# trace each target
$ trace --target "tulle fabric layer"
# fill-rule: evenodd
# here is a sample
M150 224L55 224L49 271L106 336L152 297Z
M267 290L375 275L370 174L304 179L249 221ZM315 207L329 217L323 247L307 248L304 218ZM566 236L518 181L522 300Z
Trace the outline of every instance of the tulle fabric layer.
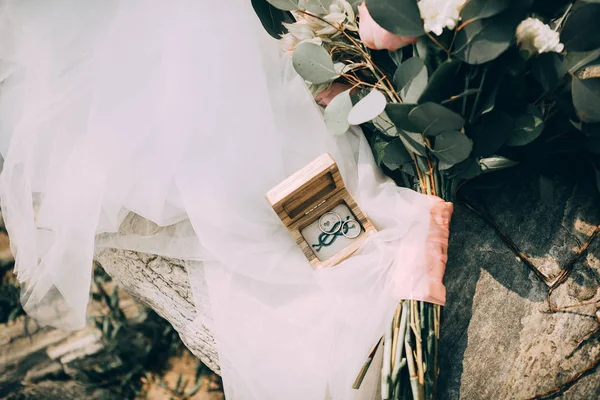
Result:
M359 129L336 139L326 132L319 109L275 41L265 35L247 1L160 0L77 2L69 1L0 0L0 150L6 157L0 180L2 207L16 259L16 272L24 287L23 299L26 310L43 323L70 329L84 326L94 251L109 246L186 259L190 281L198 297L198 317L210 313L228 399L370 399L375 397L377 368L373 368L360 391L351 389L353 380L390 319L400 298L413 298L430 284L424 258L430 206L429 198L396 186L376 168L369 146ZM332 154L351 193L379 230L354 256L333 268L314 271L263 196L268 190L324 152ZM130 212L148 219L148 230L128 229ZM210 305L200 304L200 287L207 286Z

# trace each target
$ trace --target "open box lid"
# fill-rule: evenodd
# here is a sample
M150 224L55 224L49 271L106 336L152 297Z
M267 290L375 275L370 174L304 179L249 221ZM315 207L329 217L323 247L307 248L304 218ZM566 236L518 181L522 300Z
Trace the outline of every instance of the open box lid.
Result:
M267 193L266 198L286 226L290 225L298 219L307 214L325 200L345 187L337 165L329 153L325 153L286 179Z

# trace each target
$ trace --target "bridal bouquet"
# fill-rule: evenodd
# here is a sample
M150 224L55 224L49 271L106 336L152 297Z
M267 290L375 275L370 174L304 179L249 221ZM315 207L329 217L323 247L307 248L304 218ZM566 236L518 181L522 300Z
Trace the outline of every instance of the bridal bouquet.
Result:
M281 41L284 50L292 57L294 67L323 106L325 123L333 135L343 135L351 125L360 125L368 138L377 162L396 181L415 190L451 201L462 183L483 174L512 167L529 159L533 153L550 155L558 151L567 151L564 143L576 143L596 170L600 189L600 85L600 37L595 26L600 19L600 4L593 0L559 1L529 0L373 0L359 1L332 0L252 0L254 8L266 30ZM400 304L383 341L382 394L384 399L429 399L435 396L440 318L440 306L408 299ZM551 181L542 176L540 180L542 193L546 193ZM359 387L363 371L355 383Z

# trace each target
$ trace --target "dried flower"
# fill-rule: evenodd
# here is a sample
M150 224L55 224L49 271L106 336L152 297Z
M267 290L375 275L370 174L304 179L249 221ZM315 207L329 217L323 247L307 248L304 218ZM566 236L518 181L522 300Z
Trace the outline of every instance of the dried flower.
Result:
M516 32L517 42L521 49L527 51L530 55L548 52L561 52L564 47L560 40L559 33L555 31L538 19L534 18L527 18L518 25Z
M460 19L460 10L467 0L421 0L417 3L422 18L424 21L424 30L427 32L432 32L438 36L442 34L444 28L454 29Z
M364 3L358 6L359 18L360 18L359 33L361 40L368 48L377 50L386 49L392 51L396 50L408 44L416 43L417 38L413 37L404 37L396 35L386 30L376 23L369 13L365 4Z

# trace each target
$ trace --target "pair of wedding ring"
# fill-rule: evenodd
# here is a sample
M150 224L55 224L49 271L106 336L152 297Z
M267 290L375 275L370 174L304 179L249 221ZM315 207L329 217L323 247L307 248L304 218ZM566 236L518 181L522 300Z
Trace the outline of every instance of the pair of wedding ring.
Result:
M345 237L349 239L353 239L359 236L361 232L360 225L355 219L347 219L346 221L342 221L342 218L337 214L333 212L327 212L320 217L318 225L321 231L326 234L337 234L339 231ZM355 223L358 229L354 229L349 223ZM329 225L331 228L327 229Z

